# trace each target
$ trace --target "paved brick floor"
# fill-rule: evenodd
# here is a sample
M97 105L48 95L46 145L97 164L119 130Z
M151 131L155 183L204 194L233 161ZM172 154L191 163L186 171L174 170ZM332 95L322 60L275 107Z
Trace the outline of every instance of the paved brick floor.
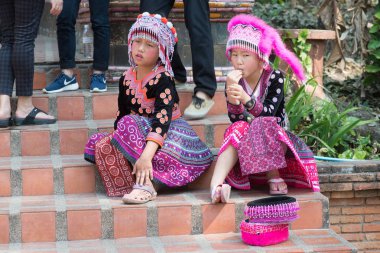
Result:
M0 252L40 253L45 252L90 253L122 253L173 252L177 253L184 252L251 252L263 253L308 252L353 252L352 245L344 241L336 234L330 230L299 230L291 231L290 240L277 245L264 247L255 247L244 244L241 240L240 234L234 233L199 235L173 236L151 237L141 237L113 240L68 241L53 243L40 243L18 244L0 245Z

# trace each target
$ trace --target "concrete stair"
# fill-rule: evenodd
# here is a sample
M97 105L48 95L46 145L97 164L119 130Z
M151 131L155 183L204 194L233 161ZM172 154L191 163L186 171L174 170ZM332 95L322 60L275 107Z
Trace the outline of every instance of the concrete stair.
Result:
M329 225L329 210L328 199L320 193L313 193L308 190L290 189L289 195L297 198L301 205L300 218L291 225L292 232L290 240L274 247L262 248L250 247L242 243L239 238L239 225L243 218L243 208L248 201L268 196L266 187L247 192L233 190L230 204L211 205L209 197L209 184L215 164L198 179L186 187L179 189L163 190L156 201L141 205L123 205L119 198L109 198L105 195L103 186L95 166L83 160L83 150L89 136L97 131L112 131L115 114L117 110L117 88L111 85L110 90L102 94L92 94L86 89L70 92L47 95L35 90L34 104L56 116L59 120L56 124L41 126L22 126L1 130L0 165L0 252L32 252L183 252L191 250L198 252L219 252L223 248L240 251L259 252L355 252L350 244L328 229ZM223 140L223 133L229 124L223 91L223 85L219 84L215 98L216 104L205 120L188 121L201 138L216 154ZM180 107L184 109L191 100L193 84L178 86L181 102ZM128 240L136 241L133 245L127 244ZM172 219L181 215L181 219ZM171 244L167 240L175 242Z
M126 67L112 66L108 74L109 91L102 94L91 94L88 89L91 62L81 58L79 50L76 57L78 65L76 71L81 89L77 91L46 95L40 91L59 74L55 36L43 31L48 35L37 38L36 62L33 99L36 106L57 117L58 122L52 125L11 127L0 131L0 252L95 252L248 252L356 252L353 246L329 229L329 200L320 193L314 193L309 190L289 189L289 195L297 198L301 207L299 219L292 224L290 240L278 245L263 248L247 246L240 241L239 224L243 218L243 208L248 201L268 196L268 188L259 188L248 192L233 190L230 203L211 205L209 197L209 185L215 163L196 181L181 189L164 189L155 201L142 205L122 205L120 198L110 198L105 195L103 186L95 166L83 160L84 146L91 134L101 131L112 131L117 108L117 79ZM205 120L188 121L200 137L216 154L222 142L225 129L229 126L224 95L224 83L219 83L214 99L216 103ZM188 83L178 87L182 111L190 103L193 90L192 78L188 78ZM223 81L223 76L230 68L225 66L224 45L220 45L215 58L224 60L214 69L219 82ZM115 47L112 64L125 63L126 57L119 60L115 58L123 49L123 44ZM223 23L214 25L213 32L220 35L216 41L225 41L224 36L217 32L219 26L225 28ZM231 0L229 5L234 5L240 1ZM193 76L189 67L187 76Z
M221 233L234 233L239 231L239 224L243 218L243 208L247 201L268 196L266 187L249 192L233 191L230 204L212 205L209 199L209 184L215 164L196 181L184 188L167 190L161 193L156 201L137 206L123 205L119 198L109 198L105 195L103 186L95 167L83 160L83 148L89 136L94 132L112 130L116 109L117 88L111 88L109 92L102 94L91 94L86 90L48 95L36 91L34 98L37 105L58 117L57 124L41 126L23 126L2 130L0 134L3 144L0 148L0 206L0 242L11 248L20 243L43 242L52 242L53 248L65 242L88 240L103 240L96 242L102 244L117 239L129 237L147 237L187 235L201 235ZM291 189L289 195L297 197L301 205L300 218L292 226L292 230L311 229L328 229L328 199L319 193L313 193L308 190ZM215 155L222 142L224 131L229 124L226 113L224 96L222 87L218 87L214 109L205 120L188 121L202 139L211 147ZM189 85L178 87L182 109L190 102L193 87ZM182 219L174 219L180 213Z
M305 252L312 253L332 252L341 253L356 252L352 245L344 240L338 235L330 230L322 229L318 230L310 229L305 230L291 230L289 240L281 244L264 247L255 247L243 244L238 233L201 234L197 235L160 236L148 237L140 237L116 239L90 240L68 241L61 241L50 243L26 243L20 244L0 245L0 252L17 252L21 253L40 252L59 252L82 253L86 252L97 253L137 253L170 252L176 253L185 252L205 252L209 253L224 252L240 252L263 253L301 253Z
M128 237L177 235L206 234L237 232L240 222L244 219L243 210L246 202L267 196L266 190L258 190L247 192L233 191L230 203L215 205L210 203L208 190L198 190L179 189L162 191L156 201L141 205L125 205L121 203L120 198L110 198L101 193L92 193L34 196L20 196L4 197L0 199L0 225L2 233L1 240L5 242L17 243L24 242L45 242L99 239L115 239ZM294 229L327 229L328 205L327 198L319 193L311 193L305 190L291 189L290 195L296 197L301 207L300 218L290 226ZM313 211L313 219L309 218Z

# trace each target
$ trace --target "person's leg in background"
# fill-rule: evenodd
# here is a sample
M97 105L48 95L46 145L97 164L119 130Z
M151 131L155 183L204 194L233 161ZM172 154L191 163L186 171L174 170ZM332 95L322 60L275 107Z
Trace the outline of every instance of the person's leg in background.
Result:
M174 4L175 0L166 0L162 1L152 0L141 0L140 3L140 11L141 13L146 12L148 12L152 14L159 14L163 16L168 17L171 10ZM175 47L172 60L171 62L173 71L174 72L174 76L176 83L185 83L186 81L186 70L182 62L178 53L177 47L176 43ZM181 40L181 38L178 39Z
M105 92L107 89L105 74L105 71L108 70L109 61L110 41L110 28L108 11L109 7L109 0L90 0L90 9L92 28L94 35L93 72L90 85L90 92Z
M214 54L213 41L211 31L209 4L209 0L184 0L185 12L185 18L186 26L189 32L191 46L193 74L195 85L194 94L192 102L186 109L184 113L185 117L192 119L204 118L215 102L212 99L215 93L217 86L214 65Z
M2 37L0 53L0 117L0 127L8 127L10 123L11 111L11 106L10 99L11 99L14 82L14 75L11 62L12 56L12 52L14 40L14 16L15 12L14 7L14 0L4 0L0 2L0 26Z
M75 90L79 89L78 83L74 74L74 69L76 65L75 60L76 45L75 26L80 4L80 0L63 0L63 6L62 11L58 17L56 22L57 28L57 37L59 54L60 62L60 66L62 73L51 83L43 90L46 93L53 93L65 91Z
M14 1L2 1L0 18L2 25L3 38L4 52L1 48L1 62L7 62L5 72L5 79L8 79L4 82L6 89L5 93L1 98L1 105L5 101L4 106L8 103L7 110L10 110L10 98L12 94L13 83L16 79L16 96L18 96L17 107L15 114L16 125L19 120L22 123L27 116L33 114L33 118L41 120L39 124L55 123L54 117L34 108L32 100L33 88L34 66L34 43L37 36L39 26L45 2L44 0L28 1L30 0L16 0ZM11 24L5 19L10 18Z

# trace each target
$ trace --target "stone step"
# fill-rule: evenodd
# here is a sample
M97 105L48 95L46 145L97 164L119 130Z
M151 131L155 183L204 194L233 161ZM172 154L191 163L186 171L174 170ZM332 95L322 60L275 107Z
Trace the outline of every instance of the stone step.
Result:
M52 82L59 75L61 71L59 67L56 62L47 62L42 64L36 62L35 66L33 88L35 90L40 90L46 87L46 85ZM74 71L80 88L85 89L89 89L92 71L92 61L86 60L80 58L75 60L77 65ZM123 65L117 66L110 66L107 72L105 73L108 87L118 87L118 82L120 77L129 67L129 63L124 63ZM231 66L215 66L214 68L216 77L216 81L224 84L226 77L227 73L233 69ZM194 84L193 76L192 67L186 67L187 75L187 84Z
M47 242L101 239L116 239L120 238L144 236L150 237L155 236L207 234L238 232L240 223L244 218L243 210L246 203L252 200L269 196L266 191L258 190L246 192L232 190L230 203L224 204L210 204L210 194L208 190L191 191L187 190L172 190L160 193L155 201L140 205L124 205L119 198L110 198L103 194L48 195L44 196L17 196L0 198L0 244L12 243ZM291 229L317 229L328 228L328 199L320 193L299 189L290 189L289 195L296 197L300 204L299 218L291 225Z
M90 93L88 89L80 89L76 91L71 91L52 94L45 94L40 91L34 91L33 99L34 105L56 117L59 120L82 120L115 119L118 108L117 106L118 88L114 87L109 87L108 91L104 93ZM224 84L219 84L214 97L215 104L207 115L218 115L227 113L226 99L224 93ZM178 94L179 92L180 103L179 103L182 113L191 102L193 94L194 85L190 84L185 84L177 86Z
M2 141L0 148L0 157L19 156L36 156L59 155L75 155L82 154L89 137L94 133L99 132L111 132L113 128L114 119L100 119L98 120L86 120L58 121L54 124L47 125L27 126L14 126L0 131L0 138ZM210 147L218 147L222 144L224 131L230 124L227 115L211 115L205 119L188 121L201 139ZM109 106L106 107L102 106L102 110L108 113ZM75 112L76 105L71 107ZM96 96L100 98L104 96Z
M309 252L338 252L342 253L357 252L354 246L348 242L331 230L327 229L306 229L302 230L291 230L289 240L280 244L263 247L255 247L244 244L241 239L240 233L201 234L197 235L160 236L150 237L142 237L115 239L85 240L77 241L61 241L54 243L17 243L5 245L0 245L0 252L12 253L13 252L24 253L31 252L26 249L34 249L34 252L63 252L120 253L152 253L173 252L177 253L192 252L205 252L209 253L224 252L240 252L263 253L283 253L290 252L294 253Z
M100 193L104 194L105 191L96 166L84 160L83 155L53 155L51 156L40 156L32 157L28 156L7 158L0 158L0 197L19 196L57 195L70 194ZM209 187L215 164L215 161L205 173L195 181L189 184L186 188L194 190L208 189ZM217 154L217 149L213 149L213 153Z
M89 163L83 159L83 154L79 155L63 155L10 157L0 158L0 197L21 196L54 195L94 193L105 193L103 185L96 168L93 164ZM379 171L380 165L380 161L374 161L352 162L340 163L317 161L321 190L326 193L336 190L345 191L349 191L353 189L364 189L362 190L377 189L375 172ZM196 180L186 187L191 190L208 190L215 165L215 160L207 171L206 171ZM216 155L219 149L213 148L212 151ZM355 177L351 183L346 180ZM368 173L372 173L371 177Z

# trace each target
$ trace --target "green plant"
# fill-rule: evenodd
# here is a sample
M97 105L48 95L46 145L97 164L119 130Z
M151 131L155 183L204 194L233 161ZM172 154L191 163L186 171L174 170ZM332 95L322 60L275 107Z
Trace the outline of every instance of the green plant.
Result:
M317 17L313 13L310 9L305 9L304 5L292 5L292 3L288 1L275 1L257 1L256 2L253 8L253 14L261 18L274 27L279 28L294 28L308 28L310 29L315 28L319 28L318 21Z
M370 33L370 40L368 44L368 53L367 64L365 68L365 73L366 71L364 82L366 85L379 84L380 72L380 6L379 4L374 15L374 21L372 26L369 31Z
M294 132L305 140L308 145L319 155L326 155L334 157L339 157L340 154L346 152L346 150L355 148L354 143L351 139L347 139L347 136L353 136L352 131L359 126L374 122L377 120L363 120L348 115L359 108L356 107L348 106L346 110L340 111L332 101L322 100L318 100L311 94L305 90L305 86L301 86L290 99L286 105L286 111L287 111L290 123L290 130Z
M364 137L356 134L354 131L349 137L349 139L351 143L349 141L345 144L349 144L341 154L339 154L339 158L343 158L348 159L346 158L359 159L380 159L380 143L371 141L371 137L369 136Z
M303 84L290 98L286 104L286 109L290 123L289 129L304 139L307 144L311 147L316 154L337 157L343 156L348 158L370 158L375 157L370 155L373 150L370 145L363 140L359 143L354 141L356 133L354 129L362 125L369 124L378 120L364 120L348 115L352 112L357 110L358 108L351 105L346 106L345 110L341 110L331 101L318 99L313 96L313 92L306 91L306 86L316 87L317 82L311 77L304 86ZM299 34L298 38L292 41L294 50L299 56L304 67L309 66L308 58L304 56L309 52L310 48L306 42L307 32L304 31ZM288 72L285 84L285 88L289 93L291 90L290 80Z
M292 39L293 47L293 49L295 53L299 58L305 70L308 75L311 75L312 71L312 60L309 54L309 53L311 49L311 44L307 42L307 38L310 32L306 29L302 29L297 37Z

